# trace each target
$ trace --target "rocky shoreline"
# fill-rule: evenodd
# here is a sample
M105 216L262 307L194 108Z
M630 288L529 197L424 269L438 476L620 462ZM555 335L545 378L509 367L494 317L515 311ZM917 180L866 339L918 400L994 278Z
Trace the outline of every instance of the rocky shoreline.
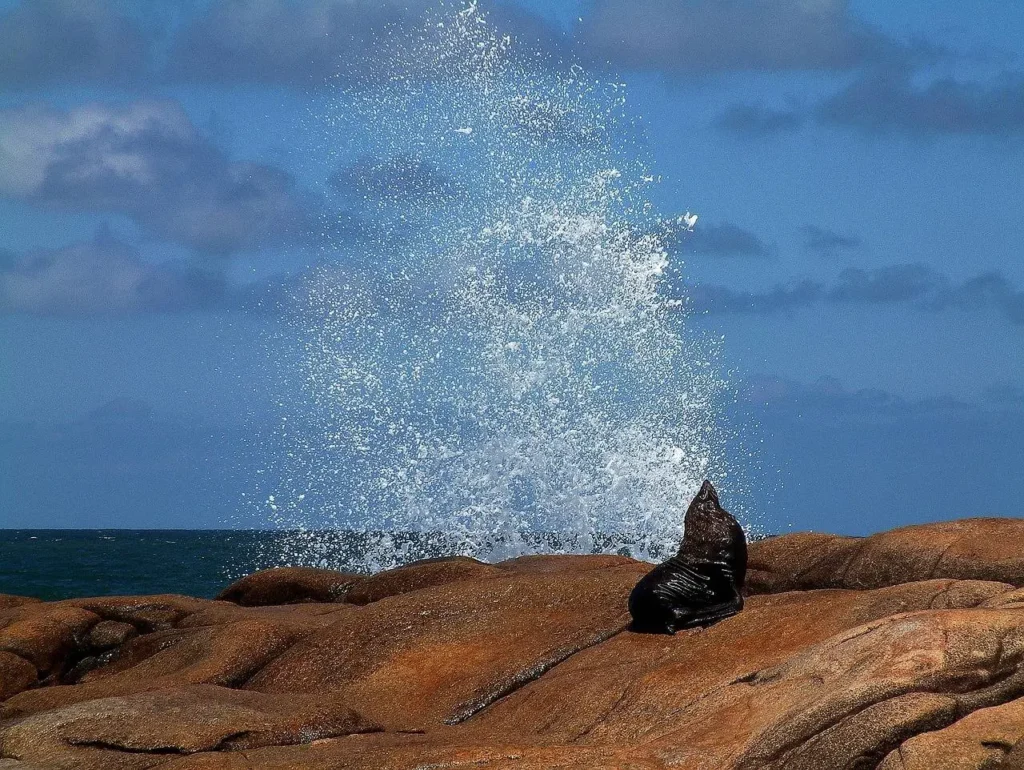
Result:
M616 556L536 556L490 565L464 558L433 559L368 577L306 568L273 569L243 578L212 601L179 596L111 597L50 602L0 595L0 770L287 770L403 770L445 768L692 770L874 768L897 770L1024 768L1024 520L988 518L906 527L862 539L801 532L750 544L745 609L716 625L665 635L630 631L626 598L651 565Z

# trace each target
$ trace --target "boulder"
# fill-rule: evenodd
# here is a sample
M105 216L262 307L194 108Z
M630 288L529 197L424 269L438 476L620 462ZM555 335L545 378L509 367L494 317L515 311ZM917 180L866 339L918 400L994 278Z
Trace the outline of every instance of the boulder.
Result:
M847 587L840 578L841 571L859 548L863 539L827 534L803 532L758 540L749 544L745 593L749 595L779 593L790 591Z
M749 595L743 611L711 626L685 629L671 636L630 631L626 597L651 565L619 557L529 557L491 566L468 560L437 560L383 573L366 604L319 602L258 606L175 597L127 597L21 604L0 612L0 770L421 770L426 767L475 767L499 770L823 770L878 767L885 770L1024 768L1024 588L1015 583L1012 552L1019 521L982 520L995 552L970 543L980 530L973 520L922 539L916 556L908 537L841 538L801 535L771 540L754 560L773 592ZM1007 581L945 578L900 580L945 570L961 575L1002 575ZM788 581L831 582L850 586L781 591Z
M3 732L3 752L9 756L26 759L57 770L129 770L152 767L155 761L164 761L171 756L217 751L241 751L265 746L301 744L332 737L376 731L380 729L340 703L328 698L294 695L271 697L258 693L208 686L163 689L157 692L95 700L39 714L17 722Z
M284 650L300 636L287 626L262 620L248 619L205 628L153 632L131 640L113 663L86 673L78 684L55 686L25 691L9 699L0 709L0 719L22 717L91 700L148 692L194 684L214 684L233 687L242 685L267 662Z
M218 626L233 622L256 619L265 620L290 629L298 634L323 627L334 622L341 614L357 610L352 605L331 603L325 604L307 603L253 607L245 607L226 602L216 602L205 608L184 618L176 624L176 628L185 629Z
M141 633L145 633L170 629L186 617L209 607L215 603L208 600L169 594L160 595L129 597L105 597L69 600L55 605L84 609L103 619L132 625Z
M788 593L750 598L743 612L709 628L684 631L672 636L625 633L576 655L535 682L531 682L474 719L471 725L488 736L510 734L566 743L634 744L673 730L681 713L710 694L778 665L813 646L886 617L931 608L970 609L1011 588L1004 584L977 582L929 581L868 591L836 590Z
M502 574L498 568L468 557L447 557L417 561L398 568L382 572L365 579L353 587L346 597L346 601L353 604L366 605L385 598L459 581L477 580Z
M51 676L58 677L72 661L78 650L80 641L101 618L88 610L58 603L30 603L0 612L0 651L11 653L31 663L37 669L40 680Z
M37 670L35 666L24 658L9 652L0 651L0 702L28 688L37 682Z
M4 594L0 594L0 610L13 608L30 604L39 603L40 599Z
M996 581L1024 588L1024 519L974 518L905 527L863 538L855 538L809 533L801 533L766 539L751 545L748 562L748 594L824 588L866 589L936 578L970 579Z
M363 576L331 570L305 567L281 567L260 571L244 577L232 584L218 595L217 599L231 602L244 606L263 606L315 602L322 603L343 601L352 587L363 580Z
M136 628L131 624L118 621L108 620L97 623L89 632L84 641L86 648L91 652L102 652L119 647L139 634Z
M1014 770L1024 767L1020 760L1024 755L1024 699L1017 699L1001 705L979 709L943 728L915 735L892 751L877 768L881 770L986 770L997 767L1001 770Z
M667 763L699 770L714 768L812 770L819 768L871 767L908 738L950 725L959 715L1024 694L1024 671L1019 664L1024 647L1024 616L1003 610L969 609L897 614L841 633L805 649L779 664L734 680L683 708L666 731L649 742Z

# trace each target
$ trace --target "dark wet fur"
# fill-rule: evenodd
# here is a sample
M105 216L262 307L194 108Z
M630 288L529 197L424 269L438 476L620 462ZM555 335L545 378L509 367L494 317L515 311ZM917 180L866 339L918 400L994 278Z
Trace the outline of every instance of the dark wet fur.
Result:
M686 512L684 538L677 554L655 568L637 583L629 597L629 609L633 619L633 630L654 633L672 633L683 629L712 624L739 612L743 606L742 589L745 577L747 557L745 536L738 522L720 506L717 494L711 483L706 481Z

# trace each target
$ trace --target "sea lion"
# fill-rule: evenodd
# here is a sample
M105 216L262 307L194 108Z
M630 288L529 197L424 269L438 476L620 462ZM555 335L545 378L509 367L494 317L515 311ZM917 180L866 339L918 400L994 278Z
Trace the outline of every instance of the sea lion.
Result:
M657 633L673 633L682 629L712 624L739 612L743 606L742 589L746 573L747 553L745 535L737 520L720 506L716 489L706 480L685 513L683 541L676 555L653 569L637 583L629 597L629 610L632 616L634 630Z

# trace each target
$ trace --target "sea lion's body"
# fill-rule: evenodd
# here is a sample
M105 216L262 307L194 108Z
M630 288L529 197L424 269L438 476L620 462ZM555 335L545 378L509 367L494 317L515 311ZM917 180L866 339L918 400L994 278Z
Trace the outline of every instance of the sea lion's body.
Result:
M716 622L739 612L743 606L742 589L745 577L747 556L745 536L741 527L734 517L721 507L714 487L706 481L689 507L684 520L684 536L678 554L655 568L637 583L629 598L629 608L636 630L667 633Z

